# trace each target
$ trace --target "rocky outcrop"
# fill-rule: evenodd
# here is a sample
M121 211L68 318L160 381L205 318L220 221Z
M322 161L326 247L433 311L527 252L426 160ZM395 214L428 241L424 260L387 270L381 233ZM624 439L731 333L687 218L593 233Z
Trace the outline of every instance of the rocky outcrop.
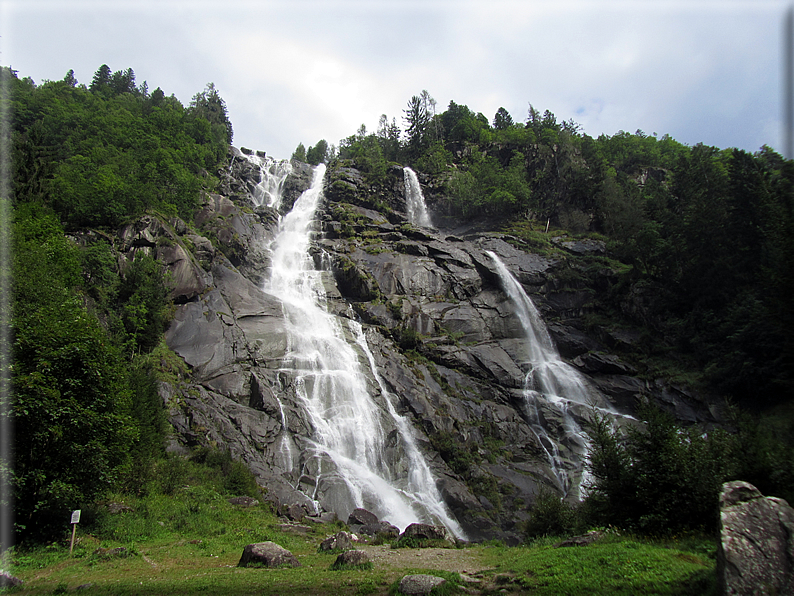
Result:
M436 576L425 574L415 574L405 576L401 579L398 588L398 593L409 595L423 595L430 594L433 589L446 583L445 579Z
M369 555L365 552L357 550L347 550L340 554L330 568L332 570L370 569L371 569L373 565Z
M470 539L497 538L513 544L522 539L521 525L541 486L563 493L530 420L529 403L523 390L528 369L523 328L501 286L490 252L496 253L537 304L562 355L587 376L599 403L630 414L638 397L649 397L684 420L713 422L716 413L683 388L637 377L633 367L617 354L639 339L630 331L584 325L581 316L591 311L594 292L614 284L614 272L602 266L587 273L589 282L565 254L600 254L601 245L559 243L566 253L537 255L517 237L475 229L462 234L415 228L406 222L403 169L392 166L384 180L373 184L352 162L340 162L329 168L310 253L321 272L327 308L354 345L354 321L360 322L378 379L359 346L364 382L384 411L387 399L410 426L413 439L425 458L443 500ZM174 281L175 314L166 334L167 345L190 367L189 378L160 387L176 436L173 451L198 445L222 447L253 470L268 499L279 511L318 515L330 510L345 521L356 506L341 505L329 458L316 454L313 424L297 391L298 382L284 364L290 349L282 302L267 291L271 243L280 218L311 183L312 169L296 162L284 183L281 209L258 205L253 193L263 174L242 152L231 150L229 166L218 173L220 182L191 222L149 216L120 230L116 243L122 258L130 259L140 250L159 258ZM410 473L394 417L384 416L382 423L387 442L386 464L399 480ZM561 419L542 403L533 414L556 436L560 453L567 454ZM358 525L363 529L393 532L377 521ZM573 475L579 465L572 456L562 462ZM573 412L581 423L587 416L586 407Z
M20 579L14 576L9 573L4 571L0 571L0 588L14 588L22 586L24 582Z
M449 541L450 537L448 531L442 526L435 526L427 524L413 523L408 526L400 536L401 539L430 540L445 540Z
M295 556L288 550L273 542L268 541L266 542L250 544L245 547L237 567L264 567L268 568L291 567L299 567L302 565Z
M353 543L351 535L347 532L341 531L327 538L320 543L319 550L322 552L328 552L349 550L353 548Z
M773 497L765 497L751 484L740 481L724 483L720 497L720 538L717 563L718 581L723 595L794 595L794 511L785 500Z

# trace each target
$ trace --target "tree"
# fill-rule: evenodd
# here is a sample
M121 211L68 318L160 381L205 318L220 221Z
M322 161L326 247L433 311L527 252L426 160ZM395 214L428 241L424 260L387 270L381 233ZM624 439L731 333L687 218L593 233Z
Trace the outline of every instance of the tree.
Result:
M299 143L291 157L292 160L297 160L305 163L307 159L306 150L303 144Z
M74 75L74 70L70 69L65 76L63 80L67 85L71 87L75 87L77 85L77 81Z
M732 477L732 441L723 431L704 432L696 428L685 429L676 424L671 416L644 402L639 412L644 424L639 428L630 427L624 435L603 415L594 410L588 432L591 442L588 466L592 475L588 501L597 522L632 528L656 534L702 529L713 531L718 521L718 499L721 483Z
M390 161L398 161L401 150L400 143L400 130L394 118L389 124L386 114L382 114L380 118L376 134L385 158Z
M129 449L136 437L135 425L129 415L130 395L125 383L122 361L96 318L87 312L73 288L80 278L76 247L66 238L57 218L36 206L26 205L16 210L14 224L12 318L13 397L11 413L15 428L13 484L16 504L16 529L19 537L48 538L59 527L65 526L64 512L75 508L114 486L121 469L128 460Z
M137 89L135 85L135 75L132 68L128 68L125 72L120 70L113 73L110 80L110 87L114 95L119 95L125 93L137 93Z
M206 85L205 90L197 94L193 97L187 112L195 116L205 118L212 126L214 136L224 140L226 144L231 144L233 137L233 132L232 125L228 117L226 104L213 83L211 82Z
M427 145L427 131L431 118L428 109L429 105L425 90L422 96L412 96L408 103L408 108L404 110L405 114L404 118L407 124L408 148L413 157L418 157L421 152Z
M494 117L493 121L493 125L494 129L499 130L504 130L514 125L512 118L508 112L501 106L497 111Z
M108 90L111 79L111 69L107 64L103 64L95 73L91 84L89 90L93 92L104 93Z
M327 159L328 149L328 144L326 140L322 139L314 147L310 147L306 152L306 162L311 165L317 165L321 163L325 163Z

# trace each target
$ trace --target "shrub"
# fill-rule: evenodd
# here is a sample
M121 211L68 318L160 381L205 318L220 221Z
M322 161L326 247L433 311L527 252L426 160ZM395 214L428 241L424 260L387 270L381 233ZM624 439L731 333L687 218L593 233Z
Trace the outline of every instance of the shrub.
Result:
M644 423L643 428L630 428L623 439L605 417L594 411L590 426L591 451L588 463L593 479L589 489L588 505L595 518L604 525L612 524L654 534L663 534L684 530L715 530L718 519L718 498L721 484L730 477L730 441L726 433L719 431L704 432L696 427L685 429L676 424L671 416L646 403L641 406L640 413Z
M550 536L570 534L574 532L577 524L577 513L575 509L547 488L543 487L538 493L535 503L529 510L530 518L525 524L524 530L528 538L534 538L542 536Z

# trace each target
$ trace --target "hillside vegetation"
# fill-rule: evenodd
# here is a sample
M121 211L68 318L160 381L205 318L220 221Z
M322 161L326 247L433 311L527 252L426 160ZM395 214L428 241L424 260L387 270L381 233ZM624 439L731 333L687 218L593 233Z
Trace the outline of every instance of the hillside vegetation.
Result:
M559 234L596 236L607 240L610 260L621 278L601 302L633 308L606 308L599 316L621 317L646 330L640 361L691 381L699 390L723 396L764 417L765 433L754 419L737 414L729 450L725 436L707 443L682 432L673 421L647 414L652 432L623 439L595 427L604 458L592 462L599 481L589 517L545 502L547 519L528 533L570 532L597 519L638 529L659 528L673 519L681 530L715 521L674 517L681 506L676 491L697 489L708 507L721 481L735 475L754 482L765 493L791 497L794 432L792 421L794 294L794 165L766 147L753 154L740 150L685 146L666 136L624 133L592 139L571 122L530 108L526 123L516 123L502 108L491 121L454 101L439 115L426 92L408 101L405 133L385 116L374 135L362 128L333 149L324 141L296 151L296 159L354 164L375 187L393 164L409 164L420 173L430 204L446 226L490 225L543 250L550 249L548 228ZM32 544L58 538L67 524L62 512L81 507L87 510L114 491L141 501L179 493L180 459L165 457L167 426L156 381L188 374L184 365L161 340L172 310L161 263L143 254L126 262L117 256L111 234L147 213L166 221L177 216L190 223L203 194L214 190L233 135L224 102L212 83L186 106L160 90L136 84L133 70L112 72L103 64L89 86L79 84L69 72L63 80L36 84L4 67L9 94L2 107L13 114L11 133L12 273L13 399L8 410L17 430L13 474L17 540ZM257 491L249 474L222 453L214 455L222 472L214 490L236 494ZM622 507L627 494L655 504L656 510ZM663 453L676 466L659 467L652 453ZM150 540L160 530L154 530L124 541ZM88 232L93 242L79 244L72 238ZM669 489L673 497L659 503L659 491Z

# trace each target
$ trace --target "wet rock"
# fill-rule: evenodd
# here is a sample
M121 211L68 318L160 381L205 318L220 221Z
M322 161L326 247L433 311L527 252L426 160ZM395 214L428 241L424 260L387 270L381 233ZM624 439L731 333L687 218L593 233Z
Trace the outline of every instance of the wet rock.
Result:
M576 357L572 362L581 370L588 373L616 374L629 375L636 373L636 369L622 361L618 357L614 355L590 352Z
M773 497L765 497L752 484L734 480L723 485L720 497L720 541L718 547L717 574L722 593L728 595L762 594L794 596L794 511L785 500Z
M347 521L348 525L355 525L378 524L379 520L377 516L368 510L361 508L355 508L350 514Z
M449 540L449 534L447 530L444 526L439 526L420 523L413 523L406 527L406 528L400 536L400 539L408 539L445 540Z
M357 533L370 536L375 536L379 535L390 538L397 538L400 533L399 528L398 528L387 521L378 521L380 522L367 524L359 526L351 526Z
M271 541L266 542L250 544L246 546L237 567L259 567L276 568L284 566L295 567L300 567L301 563L298 560L290 551Z

